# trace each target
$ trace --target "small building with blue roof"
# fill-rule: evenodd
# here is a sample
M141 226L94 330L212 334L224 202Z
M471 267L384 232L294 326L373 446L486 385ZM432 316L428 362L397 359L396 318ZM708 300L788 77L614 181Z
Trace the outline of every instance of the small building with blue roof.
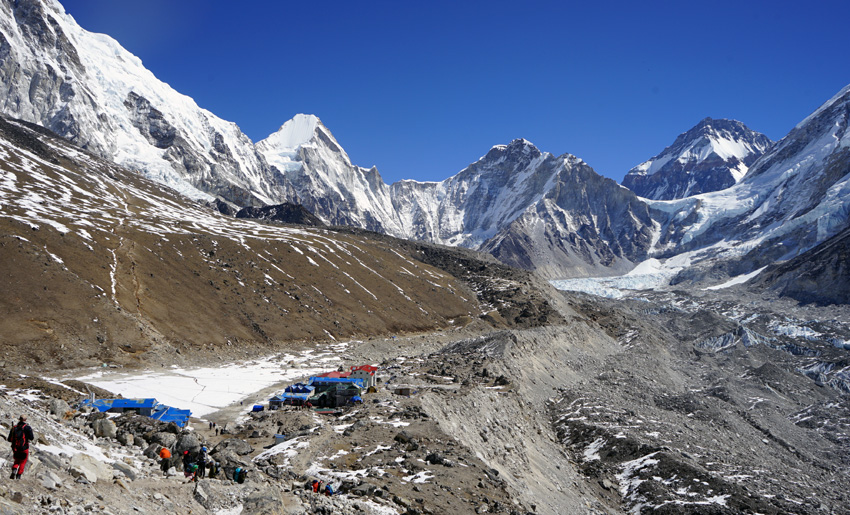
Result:
M181 409L175 408L161 404L155 398L135 399L85 399L79 403L83 406L89 406L100 412L119 413L132 412L166 422L174 422L181 427L185 427L191 416L191 410Z

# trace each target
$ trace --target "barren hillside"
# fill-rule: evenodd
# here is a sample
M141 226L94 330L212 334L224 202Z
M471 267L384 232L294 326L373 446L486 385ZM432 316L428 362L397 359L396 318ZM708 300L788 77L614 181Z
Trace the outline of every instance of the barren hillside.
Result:
M482 316L497 326L537 324L539 299L518 299L517 290L530 279L526 273L494 283L484 280L495 265L442 248L414 245L366 232L341 232L320 228L283 225L229 217L185 198L149 180L98 159L32 125L0 119L0 259L5 286L0 301L4 316L0 322L0 350L7 365L35 368L71 367L101 363L136 364L176 362L215 349L215 354L236 357L285 344L372 335L405 333L463 326Z

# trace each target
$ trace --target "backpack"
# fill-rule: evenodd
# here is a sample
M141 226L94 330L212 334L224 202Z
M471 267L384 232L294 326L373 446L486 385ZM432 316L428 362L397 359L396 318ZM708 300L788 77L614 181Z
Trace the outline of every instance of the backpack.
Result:
M13 450L21 450L26 447L27 443L25 428L28 426L25 424L19 424L14 427L12 433L10 442Z

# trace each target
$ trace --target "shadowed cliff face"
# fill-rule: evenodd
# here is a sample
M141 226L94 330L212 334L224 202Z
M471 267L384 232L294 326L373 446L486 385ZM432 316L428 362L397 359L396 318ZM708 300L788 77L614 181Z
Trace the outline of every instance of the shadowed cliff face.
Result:
M766 270L752 282L752 287L772 290L780 295L792 298L804 303L812 303L824 305L850 303L850 231L849 227L825 242L793 259Z

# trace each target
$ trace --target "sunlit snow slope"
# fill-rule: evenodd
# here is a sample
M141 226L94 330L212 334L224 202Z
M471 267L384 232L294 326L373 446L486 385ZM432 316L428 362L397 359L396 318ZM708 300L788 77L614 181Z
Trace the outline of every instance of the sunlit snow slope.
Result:
M56 0L25 0L0 3L0 109L6 115L40 124L81 147L195 198L207 198L211 195L220 195L241 205L281 202L291 196L292 192L282 175L268 166L255 150L252 143L234 123L222 120L159 80L133 55L108 36L83 30Z

